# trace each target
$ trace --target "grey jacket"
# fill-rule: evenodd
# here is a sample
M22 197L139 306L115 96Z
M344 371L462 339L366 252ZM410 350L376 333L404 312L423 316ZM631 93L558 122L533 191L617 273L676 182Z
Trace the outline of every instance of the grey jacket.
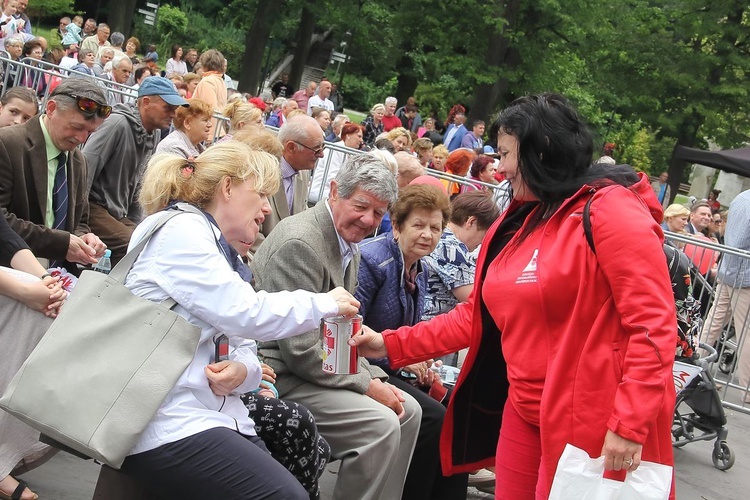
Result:
M323 200L313 208L281 220L256 253L252 265L257 289L272 292L301 289L317 292L327 292L338 286L343 286L353 294L357 285L357 275L360 258L357 253L343 274L342 260L337 237L330 215ZM371 365L365 358L361 358L360 374L352 375L333 375L322 371L322 349L318 328L299 336L278 341L259 343L259 352L276 372L276 386L281 397L306 381L331 389L345 389L365 394L372 378L387 379L387 375L379 367Z
M142 212L137 197L141 178L148 162L153 153L160 138L159 130L150 133L144 129L136 103L115 105L111 115L104 122L101 127L94 132L82 148L88 167L87 184L90 190L89 201L102 206L117 220L125 217L137 223L142 219Z

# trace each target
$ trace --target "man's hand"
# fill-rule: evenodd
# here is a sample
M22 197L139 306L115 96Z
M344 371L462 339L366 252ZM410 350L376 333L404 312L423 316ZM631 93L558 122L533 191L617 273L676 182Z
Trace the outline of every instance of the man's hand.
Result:
M379 379L371 379L368 390L365 394L373 399L390 408L397 414L398 418L401 418L405 413L403 406L405 399L401 391L396 387L386 383L384 383Z
M204 371L208 379L209 385L213 393L218 396L226 396L230 394L245 381L247 374L247 367L242 363L235 361L222 361L207 365Z
M107 245L102 242L99 237L92 233L87 233L80 237L89 247L93 248L96 253L95 256L97 259L101 258L104 254L105 250L107 249Z
M81 238L73 234L70 234L70 238L68 251L66 255L66 260L77 263L84 264L95 264L99 261L96 257L96 251Z
M375 331L363 324L360 334L353 337L348 340L349 345L357 347L359 355L370 358L382 358L387 357L388 354L384 343L382 334Z
M337 287L327 293L333 297L337 304L339 311L339 315L344 316L351 317L357 314L360 304L358 300L342 287Z

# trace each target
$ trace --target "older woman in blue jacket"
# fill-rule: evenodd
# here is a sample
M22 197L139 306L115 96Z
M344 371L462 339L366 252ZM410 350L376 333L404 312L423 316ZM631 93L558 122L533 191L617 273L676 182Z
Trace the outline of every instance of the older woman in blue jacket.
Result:
M450 202L445 192L436 186L419 184L403 188L391 211L392 231L366 240L360 245L361 259L358 274L359 283L355 295L360 302L360 312L365 324L378 331L416 324L422 315L428 275L424 258L434 250L448 221L450 213ZM463 474L444 478L438 459L439 433L446 409L426 392L436 377L425 362L403 368L397 374L384 363L383 369L390 375L389 382L411 395L419 402L423 412L418 443L411 460L402 497L412 499L462 499L466 497L467 476ZM412 382L427 389L414 386Z

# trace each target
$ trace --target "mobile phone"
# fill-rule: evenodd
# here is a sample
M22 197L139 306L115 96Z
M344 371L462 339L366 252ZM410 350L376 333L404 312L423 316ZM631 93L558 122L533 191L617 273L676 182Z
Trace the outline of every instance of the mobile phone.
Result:
M221 334L223 335L215 336L213 340L215 345L214 363L222 361L228 360L229 350L229 343L227 335Z

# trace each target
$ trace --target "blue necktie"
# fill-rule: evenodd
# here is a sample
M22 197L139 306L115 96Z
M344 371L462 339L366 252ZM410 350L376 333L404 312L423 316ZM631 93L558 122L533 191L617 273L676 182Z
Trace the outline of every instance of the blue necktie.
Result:
M65 230L67 221L68 211L68 196L66 168L66 157L65 153L61 153L58 157L58 165L54 180L52 195L53 211L54 218L53 227L55 229Z

